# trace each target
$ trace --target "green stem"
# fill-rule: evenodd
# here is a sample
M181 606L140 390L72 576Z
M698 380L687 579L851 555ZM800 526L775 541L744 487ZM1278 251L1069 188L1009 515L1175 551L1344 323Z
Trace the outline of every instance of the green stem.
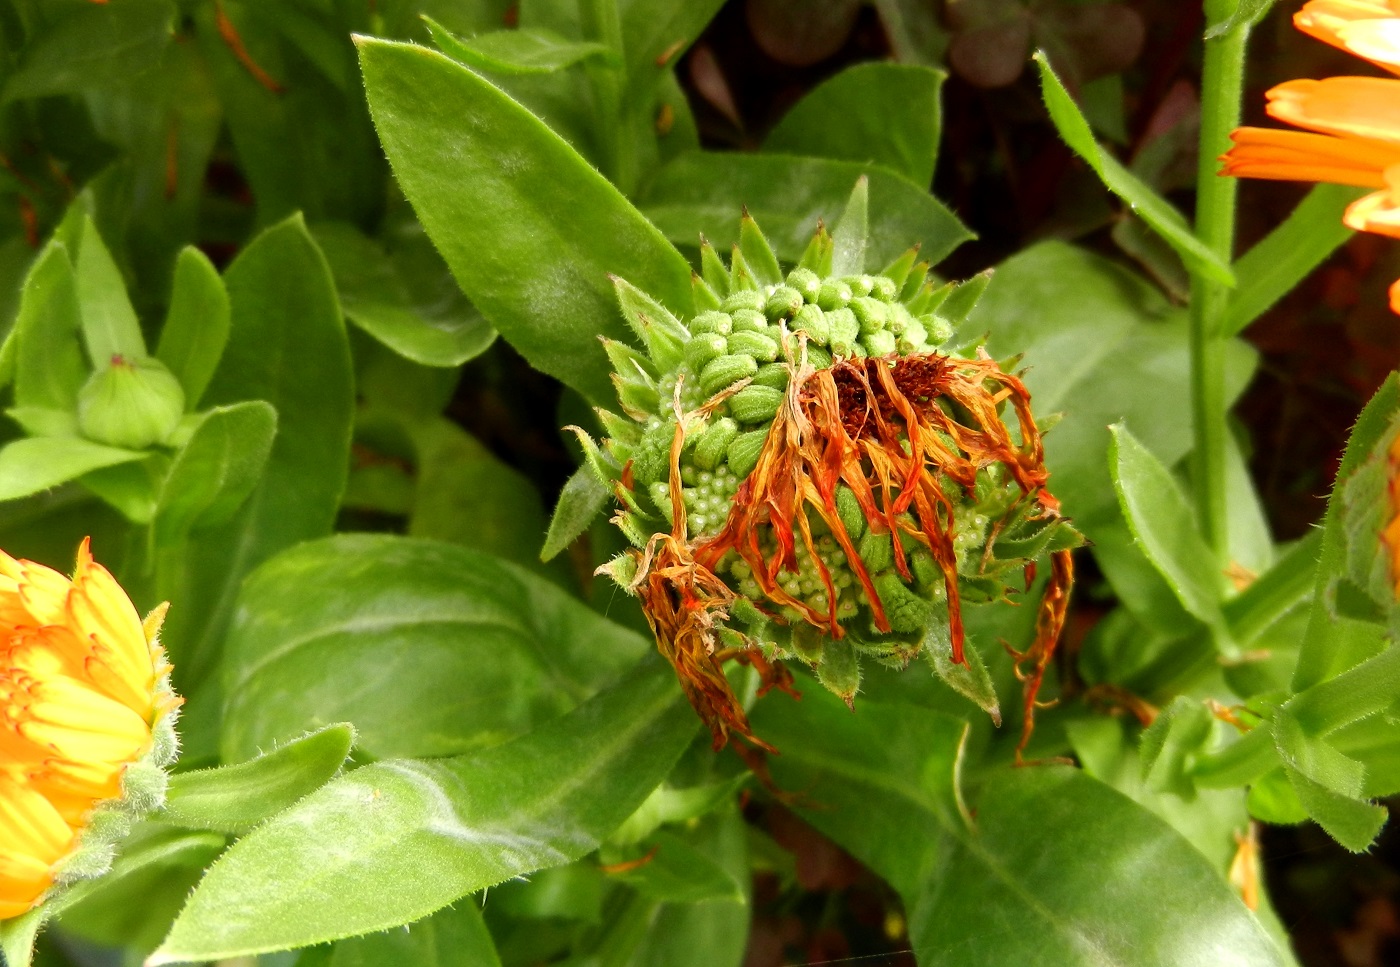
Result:
M623 77L619 68L605 63L598 63L595 58L585 65L585 71L593 87L601 166L610 179L626 194L635 188L636 174L632 165L622 121L623 97ZM583 0L579 6L585 38L609 46L621 59L625 56L620 16L616 0Z
M1221 571L1229 565L1226 463L1228 432L1224 366L1226 338L1220 324L1229 301L1229 288L1196 272L1191 279L1190 336L1194 443L1193 485L1196 505L1206 541L1215 554ZM1233 257L1236 193L1235 179L1219 177L1217 157L1230 146L1229 134L1239 124L1247 28L1243 26L1206 41L1202 92L1202 119L1197 186L1196 232L1201 241L1229 262Z

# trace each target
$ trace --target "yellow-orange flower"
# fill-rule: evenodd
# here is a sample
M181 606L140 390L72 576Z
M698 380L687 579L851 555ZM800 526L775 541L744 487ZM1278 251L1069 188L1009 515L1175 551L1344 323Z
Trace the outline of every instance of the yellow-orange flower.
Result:
M1362 77L1336 77L1319 80L1293 80L1277 86L1267 93L1269 115L1304 130L1296 131L1243 127L1231 134L1236 145L1224 156L1222 174L1242 177L1327 182L1380 189L1350 205L1343 219L1353 229L1400 238L1400 80ZM1400 0L1311 0L1295 15L1294 24L1302 31L1400 74ZM1391 308L1400 314L1400 285L1400 281L1390 287Z
M1294 17L1294 26L1309 35L1368 60L1396 73L1400 73L1400 0L1310 0Z
M157 609L143 624L125 592L105 568L93 561L86 539L80 547L72 580L42 565L0 554L0 920L30 910L60 876L64 862L74 854L97 806L123 797L123 777L130 766L149 754L157 740L157 729L180 702L168 691L168 667L156 635L165 609Z

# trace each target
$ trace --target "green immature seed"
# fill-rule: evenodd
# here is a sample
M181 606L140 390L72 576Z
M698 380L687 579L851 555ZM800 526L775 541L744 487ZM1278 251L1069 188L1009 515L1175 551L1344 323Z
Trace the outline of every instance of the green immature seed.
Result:
M815 305L804 305L794 318L790 328L795 332L805 332L810 342L824 346L828 344L830 339L830 326L822 309Z
M829 330L828 346L835 355L852 356L860 334L860 325L854 313L848 308L841 308L824 314Z
M806 302L816 302L821 286L821 280L813 271L798 266L787 276L787 285L801 293Z
M742 481L755 467L768 434L768 429L764 428L739 434L729 445L726 451L726 457L730 470Z
M854 296L851 286L846 282L838 280L825 280L820 286L816 302L823 310L830 311L845 307Z
M731 313L744 309L762 312L767 298L760 292L752 289L743 289L734 292L725 299L722 307L725 312Z
M751 377L756 374L758 367L756 360L752 356L727 353L714 359L705 365L700 375L700 383L703 391L708 395L712 395L743 379Z
M871 532L866 534L860 540L856 550L870 572L877 573L885 571L893 566L893 548L890 534L878 534Z
M840 485L836 492L836 504L839 517L848 534L852 540L860 540L865 530L866 522L864 513L853 491L845 485Z
M753 380L754 384L770 386L779 390L786 390L791 376L789 365L782 363L771 363L760 367Z
M769 296L765 304L764 312L770 321L776 322L780 319L790 318L804 306L804 296L796 289L786 286L777 286Z
M694 464L702 470L713 471L724 459L729 446L739 434L739 427L735 420L728 417L724 417L713 422L696 437L692 458Z
M884 276L875 276L872 280L871 296L886 302L894 302L899 292L898 286L893 280Z
M751 383L729 399L730 412L736 420L742 423L765 423L773 419L782 403L784 396L783 391L770 387Z
M778 342L770 336L756 332L735 332L728 338L728 351L735 354L749 355L761 362L770 363L777 359L779 348Z
M753 332L764 333L770 329L767 318L762 312L748 309L734 310L731 316L734 332Z
M818 369L828 368L832 365L833 359L832 355L825 348L808 343L806 347L807 359L810 365Z
M873 289L875 284L873 277L862 274L863 275L851 276L845 280L850 284L855 297L865 297L869 296Z
M866 335L885 329L889 320L889 310L887 305L869 297L860 297L852 300L850 306L859 324L861 333Z
M931 603L921 598L909 589L897 573L888 572L874 578L873 582L877 593L885 605L885 611L891 627L895 632L910 633L921 632L927 623L932 607Z
M692 372L699 373L712 361L727 352L727 338L717 333L705 333L694 337L686 344L685 355L685 362Z
M863 342L870 356L888 355L895 352L897 348L897 341L895 335L891 332L882 330L870 333L863 337Z
M727 336L733 330L733 323L731 318L727 313L716 311L708 311L699 314L690 322L689 327L693 334L714 333Z

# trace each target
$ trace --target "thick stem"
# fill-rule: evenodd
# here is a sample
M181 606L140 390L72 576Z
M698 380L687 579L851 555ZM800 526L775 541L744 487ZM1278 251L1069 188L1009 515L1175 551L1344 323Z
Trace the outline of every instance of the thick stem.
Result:
M1225 339L1219 326L1229 299L1229 288L1196 272L1192 274L1190 326L1194 449L1193 480L1195 501L1204 535L1222 571L1229 565L1226 461L1228 434L1224 365ZM1197 182L1196 233L1201 240L1228 263L1233 256L1236 192L1236 180L1218 176L1218 158L1230 145L1229 134L1239 124L1247 27L1242 26L1205 42L1200 149Z

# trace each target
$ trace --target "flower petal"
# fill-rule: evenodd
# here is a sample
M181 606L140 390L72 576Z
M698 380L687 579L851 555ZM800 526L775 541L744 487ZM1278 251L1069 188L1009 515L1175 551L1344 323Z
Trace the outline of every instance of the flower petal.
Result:
M1298 131L1245 127L1236 130L1231 136L1236 145L1221 158L1224 163L1221 173L1230 176L1302 181L1315 181L1378 188L1385 187L1384 169L1400 162L1400 146L1361 138L1344 138Z
M1321 80L1302 79L1285 82L1267 92L1269 114L1276 119L1307 129L1342 136L1351 136L1400 145L1400 80L1359 77L1334 77Z

